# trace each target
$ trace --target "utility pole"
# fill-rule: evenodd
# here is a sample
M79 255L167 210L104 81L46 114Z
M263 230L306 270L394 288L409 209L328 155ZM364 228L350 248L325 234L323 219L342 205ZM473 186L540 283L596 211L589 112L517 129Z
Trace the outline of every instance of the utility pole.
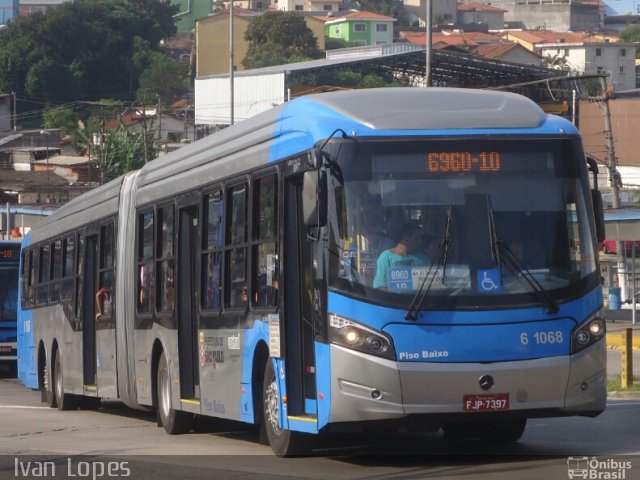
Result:
M12 104L13 110L13 132L17 131L17 100L16 91L12 92L13 102L13 106Z
M609 96L606 75L601 75L600 80L602 94L599 100L602 106L605 124L605 135L609 176L609 180L612 197L612 207L615 209L620 208L620 175L617 169L617 163L615 153L611 119L609 104ZM618 277L621 295L621 301L623 302L629 297L628 293L626 259L626 253L624 243L621 239L616 241L618 272Z
M425 78L425 87L432 87L431 59L432 55L432 0L426 0L426 16L425 20L426 28L426 39L425 46L426 56L425 61L426 65Z
M229 54L230 62L230 121L230 125L234 124L234 57L234 29L233 0L229 0L229 11L230 23L229 27L230 35L229 39L230 47L230 56Z

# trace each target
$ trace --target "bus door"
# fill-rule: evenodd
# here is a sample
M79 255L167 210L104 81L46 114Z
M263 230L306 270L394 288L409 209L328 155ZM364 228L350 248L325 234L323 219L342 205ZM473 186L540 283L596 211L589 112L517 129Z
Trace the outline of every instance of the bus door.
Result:
M95 301L95 296L97 291L97 287L98 235L87 232L84 244L84 260L81 284L83 292L81 297L83 300L81 307L82 315L82 335L83 383L86 389L95 390L96 382L96 331L95 318L96 314Z
M287 416L313 416L317 415L316 392L316 364L314 350L313 307L313 250L316 244L307 237L307 228L303 225L301 207L302 177L297 176L285 183L285 213L284 270L285 274L284 297L284 353L286 369Z
M176 282L177 288L178 342L181 399L198 399L200 395L198 366L197 331L198 320L196 271L198 251L198 206L193 204L179 209L178 225L177 277Z

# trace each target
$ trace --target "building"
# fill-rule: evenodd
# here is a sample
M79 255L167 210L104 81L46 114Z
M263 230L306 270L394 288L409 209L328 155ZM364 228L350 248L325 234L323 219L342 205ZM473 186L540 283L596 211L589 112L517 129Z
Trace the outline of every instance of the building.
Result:
M349 13L344 16L333 19L330 19L325 22L325 33L328 38L341 39L354 46L379 45L389 44L393 43L393 26L394 18L370 12L362 11L358 12Z
M449 24L454 25L457 21L457 0L432 0L432 12L433 24ZM424 28L426 25L425 19L426 15L426 0L404 0L404 9L408 16L409 23L415 26Z
M580 43L552 43L536 45L543 57L550 56L562 57L566 59L567 65L572 71L589 74L606 73L610 74L609 82L615 91L622 91L636 88L636 71L635 62L637 43L627 42L598 42Z
M636 89L626 92L616 93L614 98L609 100L609 105L617 164L622 167L640 167L640 138L637 127L640 123L640 90ZM595 102L581 101L579 108L579 125L583 140L585 151L604 164L608 164L605 130L605 122L601 106ZM628 183L623 176L623 184Z
M522 28L528 30L577 31L597 32L601 26L601 11L602 7L598 1L588 0L516 0L491 0L491 6L506 9L504 22L517 24Z
M457 23L461 28L465 28L465 25L473 25L482 24L487 25L488 29L496 30L504 28L504 18L507 10L475 1L457 4Z
M64 3L69 0L19 0L20 5L19 8L19 15L23 16L39 12L44 12L49 9L56 6L60 5Z
M0 0L0 25L6 25L8 21L15 17L19 16L19 0Z
M229 73L230 61L229 54L230 50L229 39L229 10L221 10L209 16L196 22L196 77ZM234 66L237 71L245 70L242 62L246 56L249 46L248 42L244 39L244 35L251 19L262 13L247 10L234 8ZM324 20L304 15L305 21L317 40L319 49L324 51L325 45Z
M325 14L332 12L338 12L343 10L343 0L275 0L272 6L277 10L283 11L312 12L321 12Z
M473 54L482 56L487 58L516 63L540 66L542 62L542 57L514 42L503 42L501 43L482 44L470 49Z

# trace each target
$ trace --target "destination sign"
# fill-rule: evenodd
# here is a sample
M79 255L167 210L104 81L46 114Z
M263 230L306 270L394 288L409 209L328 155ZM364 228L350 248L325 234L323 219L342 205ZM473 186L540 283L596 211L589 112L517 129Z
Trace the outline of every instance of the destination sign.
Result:
M452 151L450 152L432 152L427 155L427 170L432 173L443 172L441 173L460 172L484 172L488 173L500 171L502 167L501 156L500 152L494 151L468 152L470 151Z
M19 245L13 246L8 246L0 246L0 261L16 261L19 257L20 247Z

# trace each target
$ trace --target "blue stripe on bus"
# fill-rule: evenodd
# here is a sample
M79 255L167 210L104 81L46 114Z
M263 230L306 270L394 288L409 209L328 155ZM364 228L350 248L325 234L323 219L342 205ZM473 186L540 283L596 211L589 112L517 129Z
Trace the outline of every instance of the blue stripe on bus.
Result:
M317 102L313 98L303 97L285 104L275 130L272 145L270 149L269 162L276 161L306 151L322 140L327 139L334 131L337 124L349 136L365 137L388 136L413 136L417 135L426 136L476 135L498 135L507 133L506 129L484 129L436 130L375 130ZM539 135L563 133L569 135L577 135L578 131L570 122L560 117L549 115L543 125L537 128L508 130L511 135L520 134Z
M252 328L244 332L244 343L242 346L242 372L240 406L240 420L250 423L256 423L253 401L253 387L252 383L253 375L253 361L257 346L260 342L264 342L267 346L269 345L268 326L267 322L256 320ZM261 384L256 388L262 388ZM261 364L258 368L263 368Z
M19 287L18 296L18 322L17 326L18 378L26 387L34 389L38 388L36 349L34 342L33 332L32 311L30 310L23 311L21 307L22 303L22 292ZM31 244L31 233L29 232L23 237L22 246L23 250ZM21 259L20 271L22 271L22 254Z
M317 428L320 429L328 424L329 420L331 404L331 373L330 348L328 344L320 343L315 341L316 373L316 380L318 401L317 402L317 415L318 421Z
M382 307L349 298L334 292L329 293L328 311L389 334L394 341L399 361L457 362L518 360L570 354L570 330L602 306L602 289L598 287L581 298L561 305L558 313L550 317L541 307L482 311L425 311L417 322L410 322L404 319L405 309Z

